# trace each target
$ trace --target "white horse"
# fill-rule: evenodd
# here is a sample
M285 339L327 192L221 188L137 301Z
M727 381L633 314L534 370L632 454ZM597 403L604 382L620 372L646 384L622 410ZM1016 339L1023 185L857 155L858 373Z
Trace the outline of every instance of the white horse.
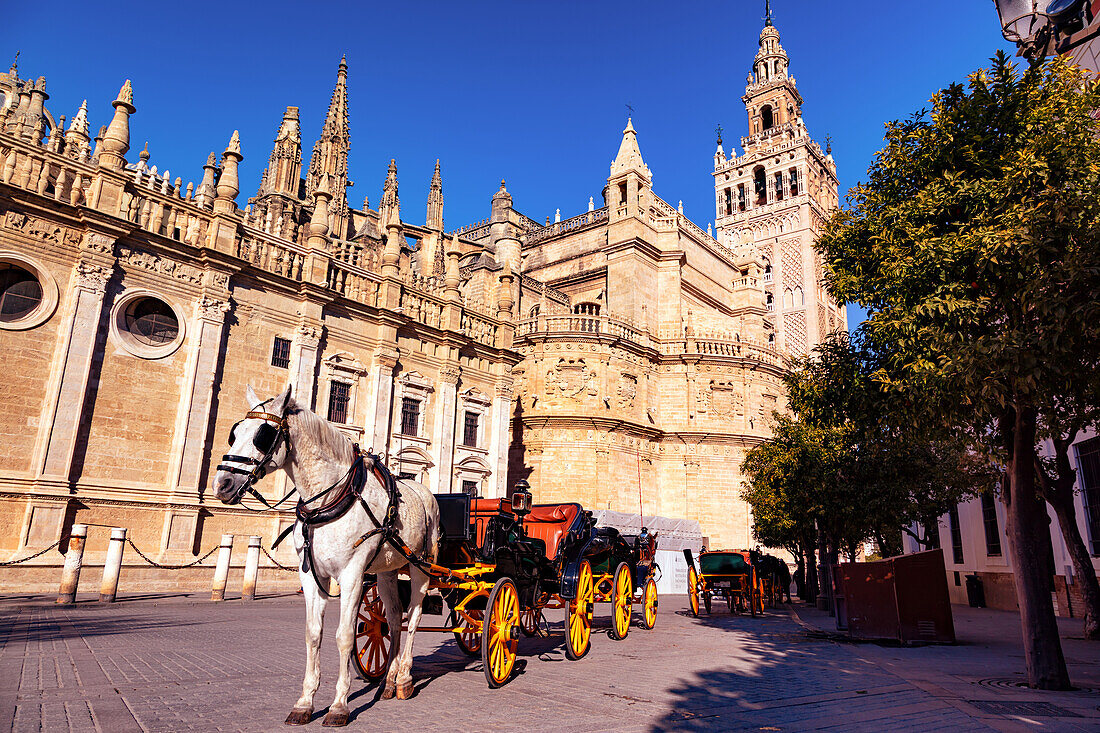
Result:
M364 501L380 523L385 521L391 497L376 475L370 458L363 456L366 478L359 493L363 501L353 500L347 512L326 523L314 525L311 552L306 548L306 532L300 520L292 530L300 564L299 574L305 598L307 655L302 693L285 722L297 726L310 722L320 678L319 650L329 580L335 578L340 587L340 618L337 636L340 664L335 696L322 725L343 727L349 720L350 665L358 607L362 598L364 573L376 573L390 633L391 658L382 697L406 699L413 694L411 670L413 644L430 578L378 533L355 543L378 527L363 506ZM246 395L250 410L230 434L230 453L225 456L214 479L214 493L223 503L236 504L255 481L274 469L282 468L310 510L329 505L352 475L351 467L358 457L351 441L318 415L293 401L289 385L283 394L261 401L249 386ZM439 509L432 493L418 482L400 481L394 528L397 536L419 559L435 561L439 529ZM412 580L407 636L401 645L402 611L395 574L406 567ZM308 553L314 566L309 572L300 566Z

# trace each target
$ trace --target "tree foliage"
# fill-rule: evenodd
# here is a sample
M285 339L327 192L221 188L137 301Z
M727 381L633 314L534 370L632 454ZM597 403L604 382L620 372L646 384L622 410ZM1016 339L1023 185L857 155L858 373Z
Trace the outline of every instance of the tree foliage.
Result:
M879 358L855 335L837 334L819 346L811 357L798 362L785 379L792 416L777 416L772 438L748 452L742 468L750 480L742 495L753 509L755 538L766 545L788 547L820 529L834 547L850 551L867 540L876 540L887 552L900 550L895 539L913 523L933 521L961 499L989 485L994 477L985 462L972 460L963 441L936 424L918 428L906 423L906 411L898 408L896 396L888 392L874 378Z
M886 126L886 144L869 171L869 181L852 190L849 209L835 214L819 239L829 289L840 301L861 303L869 312L863 329L881 359L875 378L906 407L910 423L958 426L977 452L999 453L1006 470L1003 495L1016 587L1025 629L1025 656L1032 685L1059 688L1068 685L1049 593L1048 517L1036 486L1037 439L1056 430L1042 421L1063 396L1086 394L1100 363L1100 155L1096 110L1100 109L1100 83L1058 58L1020 72L1000 53L989 68L972 74L966 85L954 84L933 96L931 109Z

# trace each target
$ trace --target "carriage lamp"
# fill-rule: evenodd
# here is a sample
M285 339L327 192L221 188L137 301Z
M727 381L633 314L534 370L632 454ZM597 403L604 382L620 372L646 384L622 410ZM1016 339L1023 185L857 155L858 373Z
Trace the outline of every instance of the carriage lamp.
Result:
M513 488L513 493L511 497L511 506L513 513L522 518L531 512L533 503L533 499L528 482L522 479L517 481Z
M1017 45L1020 54L1033 64L1039 62L1050 53L1051 42L1067 37L1091 21L1090 3L1085 0L994 0L1005 39ZM1065 51L1069 48L1063 48L1058 51Z

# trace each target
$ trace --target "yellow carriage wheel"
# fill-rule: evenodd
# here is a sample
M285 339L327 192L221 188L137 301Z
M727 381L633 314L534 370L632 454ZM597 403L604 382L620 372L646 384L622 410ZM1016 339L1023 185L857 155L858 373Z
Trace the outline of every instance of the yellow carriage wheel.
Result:
M486 608L482 632L481 647L484 673L490 688L497 688L506 683L511 676L516 660L517 630L520 620L518 596L515 586L509 578L502 578L496 582L490 595Z
M463 652L469 656L476 656L480 654L482 639L482 626L483 612L479 610L466 610L465 614L478 623L474 624L455 612L454 617L455 625L465 625L467 630L454 632L456 642Z
M577 660L586 655L590 648L591 629L594 600L594 584L590 563L586 560L581 563L578 580L576 597L570 601L567 607L566 630L566 657L571 660Z
M618 565L614 574L612 603L613 607L613 623L611 633L611 637L616 640L625 639L629 631L632 616L633 588L633 583L629 566L624 562Z
M642 627L648 630L654 628L657 619L658 603L658 595L655 581L651 577L646 582L643 599L643 608Z
M694 616L698 617L699 613L699 582L695 567L689 567L688 580L688 590L690 606L692 612Z
M385 618L383 605L375 583L371 583L365 587L359 609L355 629L353 662L357 673L364 680L372 681L380 679L386 674L390 653L390 637L388 624Z

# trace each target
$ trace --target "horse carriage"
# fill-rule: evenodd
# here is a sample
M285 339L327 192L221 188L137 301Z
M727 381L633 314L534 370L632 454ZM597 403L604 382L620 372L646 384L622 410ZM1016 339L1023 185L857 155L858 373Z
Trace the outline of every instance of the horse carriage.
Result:
M565 610L565 656L572 661L584 657L590 648L594 603L613 603L611 638L623 640L629 631L635 597L639 592L643 607L641 625L649 630L655 625L657 608L654 555L657 537L646 534L628 538L612 528L596 528L590 513L575 503L533 505L526 481L518 483L510 499L474 499L464 494L435 494L440 509L442 536L437 562L430 566L429 594L424 603L424 614L443 616L444 604L449 610L446 623L436 626L419 625L419 631L453 633L459 647L470 656L481 656L486 680L493 689L508 681L514 668L519 631L529 637L544 631L543 613L550 608ZM367 680L381 679L388 667L389 633L373 577L367 576L356 629L353 661L360 676Z
M636 595L643 605L642 626L652 629L657 615L655 535L624 536L609 528L596 528L591 514L575 503L535 505L524 481L509 499L472 499L464 494L433 495L420 483L395 479L378 457L362 451L332 425L292 398L289 385L281 394L263 401L247 388L248 413L229 431L230 452L223 456L213 480L213 493L225 504L239 504L246 492L272 510L292 495L270 504L254 485L273 470L284 469L300 497L295 509L296 521L276 539L273 548L290 533L301 563L299 575L306 605L306 669L301 694L285 722L298 725L310 722L320 677L319 649L328 589L334 579L341 588L337 645L340 656L336 693L323 725L347 725L351 667L365 679L385 679L381 698L409 698L415 693L411 672L413 642L418 629L452 633L465 653L481 656L489 687L502 686L513 675L519 633L538 634L545 609L565 610L566 657L579 660L589 651L594 603L609 600L613 605L613 638L626 637ZM423 613L442 615L444 604L451 610L446 624L421 627Z
M684 554L688 564L688 591L690 605L693 615L699 616L700 604L709 615L712 609L712 598L723 598L730 613L748 613L753 617L763 612L764 586L749 551L729 550L704 551L699 554L697 567L690 549L685 549Z

